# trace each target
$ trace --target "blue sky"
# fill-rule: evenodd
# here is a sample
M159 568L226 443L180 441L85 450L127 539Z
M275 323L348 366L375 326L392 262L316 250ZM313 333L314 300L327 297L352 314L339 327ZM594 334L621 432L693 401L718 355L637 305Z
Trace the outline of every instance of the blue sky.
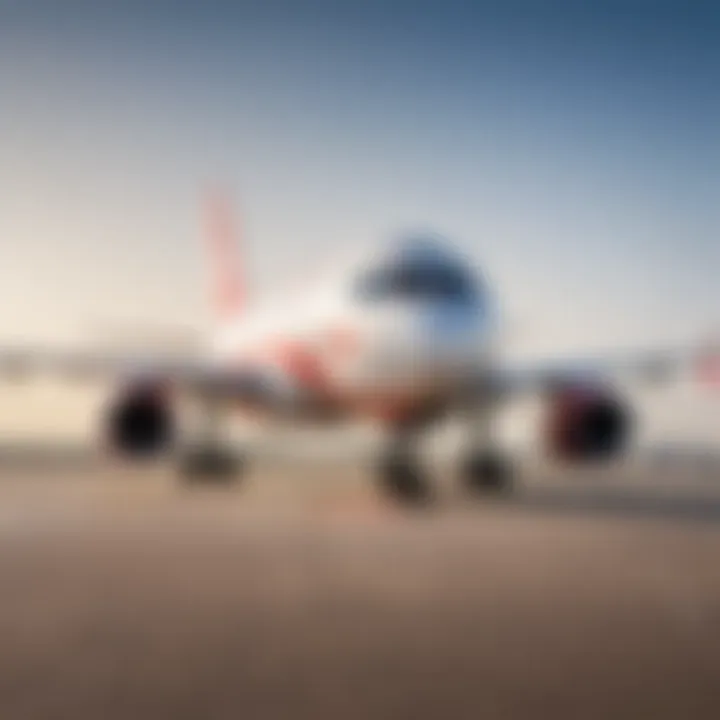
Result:
M102 2L0 1L0 302L17 310L3 319L0 332L59 333L89 317L202 321L205 313L197 205L204 184L222 182L242 204L253 271L263 288L276 289L348 245L369 242L407 228L429 228L447 235L486 269L523 336L521 348L541 351L646 343L689 336L720 320L719 245L720 139L720 12L709 3L630 0L623 2L303 2Z

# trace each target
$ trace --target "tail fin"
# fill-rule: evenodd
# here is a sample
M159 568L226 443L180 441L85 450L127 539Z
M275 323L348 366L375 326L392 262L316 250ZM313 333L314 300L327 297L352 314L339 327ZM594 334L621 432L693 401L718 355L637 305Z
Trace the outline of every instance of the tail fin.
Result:
M207 197L205 204L205 228L210 264L210 286L212 309L216 317L221 320L237 315L242 312L247 301L247 288L244 271L241 261L239 245L240 239L238 230L228 199L216 192Z

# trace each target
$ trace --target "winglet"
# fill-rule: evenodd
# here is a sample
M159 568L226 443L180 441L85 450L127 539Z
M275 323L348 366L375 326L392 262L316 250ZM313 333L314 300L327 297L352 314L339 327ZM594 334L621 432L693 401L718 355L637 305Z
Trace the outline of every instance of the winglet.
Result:
M242 312L247 301L247 286L241 261L239 244L240 240L238 228L228 200L225 196L216 191L208 194L205 203L205 230L210 266L210 285L212 308L216 316L222 320Z

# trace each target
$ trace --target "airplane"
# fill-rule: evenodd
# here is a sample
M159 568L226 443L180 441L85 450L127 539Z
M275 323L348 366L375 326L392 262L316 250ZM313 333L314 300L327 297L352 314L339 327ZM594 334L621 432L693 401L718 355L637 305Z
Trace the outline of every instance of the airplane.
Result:
M223 421L238 412L272 423L335 423L369 420L382 424L387 440L373 471L381 490L397 501L417 504L433 498L433 482L418 460L418 446L426 429L455 414L467 420L467 442L458 466L459 480L469 492L501 497L512 493L515 474L512 461L499 448L493 426L498 409L515 397L539 394L546 409L542 427L545 450L555 460L582 465L616 458L627 448L635 425L631 406L615 387L619 379L663 384L690 370L720 379L717 349L703 346L624 353L603 358L560 359L544 363L510 364L501 360L502 325L495 293L484 273L440 236L423 234L404 236L371 252L354 253L306 289L302 297L280 304L253 304L239 249L239 237L228 204L216 196L207 206L207 235L211 275L211 300L215 322L204 355L183 357L56 348L0 346L0 375L25 375L38 372L107 377L117 382L101 420L107 448L115 455L132 460L173 456L183 483L237 481L248 471L249 448L231 450L222 439ZM201 422L194 440L181 442L179 405L184 397L194 401Z

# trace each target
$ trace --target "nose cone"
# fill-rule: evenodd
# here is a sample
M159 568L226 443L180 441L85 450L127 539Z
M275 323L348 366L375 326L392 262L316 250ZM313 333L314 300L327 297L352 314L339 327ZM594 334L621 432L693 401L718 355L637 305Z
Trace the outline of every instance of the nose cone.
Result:
M491 319L487 314L484 308L467 306L455 307L438 305L425 309L417 319L416 343L432 369L441 374L464 373L476 365L481 352L488 343L492 333Z
M465 376L476 368L481 358L485 340L490 329L479 309L434 307L423 310L412 308L394 308L374 317L369 326L364 351L357 359L356 369L365 382L376 387L403 389L438 389Z

